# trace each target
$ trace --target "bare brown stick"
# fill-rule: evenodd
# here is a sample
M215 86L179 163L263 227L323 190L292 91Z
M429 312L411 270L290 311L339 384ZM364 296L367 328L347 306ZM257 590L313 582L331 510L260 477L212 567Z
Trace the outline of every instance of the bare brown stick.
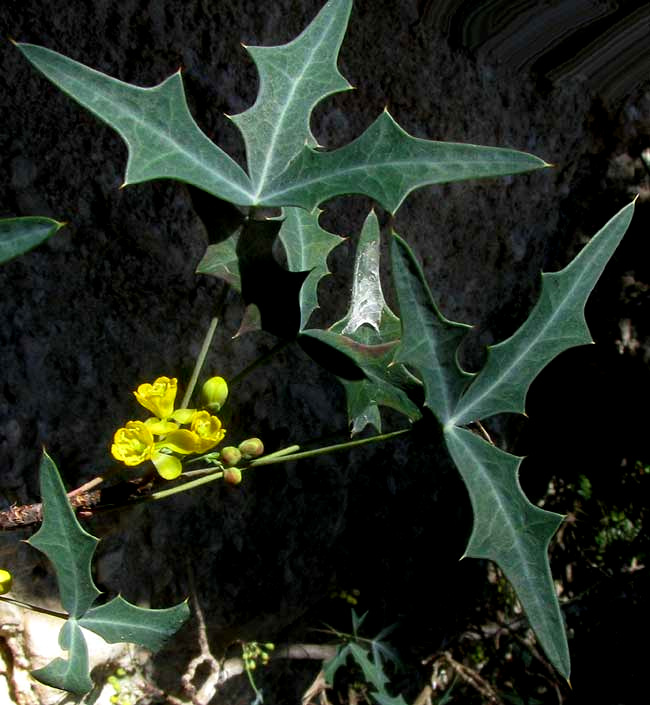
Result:
M35 503L18 506L13 506L6 510L0 512L0 530L22 529L28 526L42 522L42 503ZM81 511L86 510L90 511L101 501L101 490L92 491L80 493L70 497L70 503L73 508Z

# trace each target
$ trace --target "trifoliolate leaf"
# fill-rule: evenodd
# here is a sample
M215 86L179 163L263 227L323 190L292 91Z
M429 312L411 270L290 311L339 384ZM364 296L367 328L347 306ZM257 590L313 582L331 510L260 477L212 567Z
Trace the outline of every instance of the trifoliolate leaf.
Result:
M408 194L418 188L426 185L520 173L547 167L544 161L532 155L514 150L455 143L438 142L412 137L402 129L385 110L362 135L350 144L330 152L318 151L306 146L282 174L272 181L259 197L262 204L269 206L294 205L310 210L336 195L361 194L372 198L394 214Z
M137 644L156 652L182 625L190 615L189 607L186 601L170 608L162 609L150 609L137 607L118 596L105 604L91 609L78 621L81 626L96 633L109 643L125 642Z
M339 334L360 344L358 361L367 378L358 381L340 380L346 392L348 415L352 435L358 434L368 425L374 426L380 434L382 429L379 406L387 406L404 414L413 422L422 416L417 406L409 397L408 392L419 384L401 364L393 364L394 351L401 333L400 321L386 304L380 280L380 230L377 216L372 211L365 220L358 243L353 276L351 303L346 316L331 327L329 332ZM330 338L335 347L348 346L345 339Z
M457 358L458 349L470 326L446 320L436 307L424 275L413 253L405 241L395 234L392 243L393 276L400 309L402 332L401 344L395 355L395 361L407 365L418 372L425 387L425 402L442 424L450 418L463 391L471 379L471 375L461 370Z
M393 213L411 191L424 185L520 173L549 166L539 158L514 150L432 141L411 137L385 111L360 137L348 145L330 152L316 151L308 123L312 109L322 98L349 87L336 68L336 58L350 12L350 0L330 0L302 35L287 45L269 48L257 47L249 49L260 72L260 95L252 108L233 118L244 134L251 177L197 127L188 109L179 72L153 88L143 88L123 83L48 49L29 44L18 44L19 49L46 77L123 136L129 151L125 185L160 178L173 178L190 183L225 200L244 206L298 206L310 211L328 199L341 194L367 194Z
M125 185L163 178L172 178L187 182L234 203L245 205L253 205L251 181L240 166L210 140L199 128L190 114L186 101L180 71L153 88L143 88L130 85L103 74L51 50L31 44L16 44L24 56L54 84L118 132L127 145L129 154L125 177Z
M69 660L59 658L55 659L45 667L31 671L31 675L43 684L62 690L68 691L77 695L83 695L89 692L93 687L93 683L89 676L89 670L88 653L86 641L78 622L72 618L64 623L59 636L59 644L63 650L68 651L69 655Z
M66 224L45 217L30 216L0 219L0 264L20 255L35 247L54 234Z
M54 565L60 592L62 605L72 618L79 617L87 611L100 593L93 581L91 574L91 562L98 540L82 528L77 520L71 507L58 471L52 459L44 451L40 466L40 488L43 506L43 520L41 528L27 542L35 548L43 552Z
M300 330L305 328L313 311L318 308L318 285L321 279L330 273L327 264L327 257L344 239L325 230L319 224L320 211L316 209L310 212L297 208L285 208L285 216L278 236L286 252L287 266L291 272L309 272L299 293L300 315Z
M444 436L449 452L460 472L469 493L474 515L473 527L465 556L492 560L498 565L512 585L534 631L549 660L567 680L571 669L564 625L552 579L547 555L549 542L562 520L562 516L542 509L529 502L519 485L518 470L522 459L499 449L468 430L456 427L446 427Z
M246 47L257 67L260 79L258 95L253 107L231 118L242 132L246 147L248 169L257 197L264 189L268 181L283 171L291 160L298 154L306 143L315 147L317 143L310 130L310 116L314 106L328 96L351 87L338 71L336 61L347 25L352 4L351 0L330 0L300 36L285 45L273 47Z
M631 203L616 214L589 242L567 267L559 272L543 274L540 297L527 319L512 337L488 349L487 363L463 395L454 411L452 423L462 425L497 413L510 412L524 413L526 395L531 383L541 370L557 355L568 348L593 342L584 317L584 309L587 299L606 265L626 231L633 215L635 203Z

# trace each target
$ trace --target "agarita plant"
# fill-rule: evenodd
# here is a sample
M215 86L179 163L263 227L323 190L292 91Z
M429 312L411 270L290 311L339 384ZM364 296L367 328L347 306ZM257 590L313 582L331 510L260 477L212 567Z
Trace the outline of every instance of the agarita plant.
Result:
M437 308L415 256L404 240L392 232L391 257L400 316L387 307L379 282L379 224L373 211L366 219L357 252L351 304L346 317L326 330L309 329L310 315L318 305L318 282L327 272L326 257L341 240L319 226L320 207L331 198L346 194L364 194L393 215L412 190L430 184L521 173L550 166L541 159L519 151L416 139L405 132L385 110L357 140L330 152L319 147L309 127L312 110L323 98L350 87L337 68L337 57L351 11L352 0L330 0L298 39L279 47L247 47L261 76L259 94L253 106L232 118L246 142L246 171L199 130L187 107L180 71L153 88L133 87L47 49L29 44L17 44L21 52L48 79L119 133L129 147L124 186L161 178L178 179L237 207L237 224L220 243L209 247L196 271L217 276L239 291L248 307L244 328L261 327L287 340L296 340L313 356L330 364L344 379L353 434L370 425L381 431L380 406L391 406L413 421L422 417L421 396L443 430L446 446L468 489L475 519L466 555L495 561L510 581L549 660L568 679L570 666L565 630L548 563L547 547L562 517L530 504L516 479L521 458L510 455L476 432L482 419L500 413L523 413L527 390L539 371L564 349L591 341L583 315L585 302L633 216L633 203L617 213L563 271L544 275L540 298L527 320L512 337L490 349L484 369L471 375L458 364L458 349L469 327L446 319ZM86 619L93 589L87 588L82 608L75 610L62 643L81 664L76 638ZM123 438L138 444L143 459L151 456L152 436L136 426L123 430ZM289 272L273 260L272 248L277 239L285 249ZM259 207L282 207L281 218L260 218ZM32 543L43 545L55 528L46 523ZM155 444L158 453L190 453L179 445L160 449L163 439ZM268 459L265 464L310 455L292 452ZM183 490L225 475L220 473L179 486ZM77 574L74 590L88 577L87 565ZM61 533L78 531L72 524L56 528ZM82 691L90 682L80 679L74 689ZM159 415L153 424L170 423Z

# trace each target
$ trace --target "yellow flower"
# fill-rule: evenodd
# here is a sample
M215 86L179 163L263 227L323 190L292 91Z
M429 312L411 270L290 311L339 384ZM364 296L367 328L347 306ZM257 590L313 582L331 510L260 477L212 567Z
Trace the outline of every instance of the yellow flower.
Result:
M10 572L4 569L0 569L0 595L4 594L10 591L12 586L12 576Z
M215 446L223 440L226 430L222 428L221 421L215 416L211 415L206 411L199 411L195 413L191 423L191 431L198 437L197 448L195 452L200 453L205 452Z
M129 466L135 466L151 458L152 451L154 450L154 441L152 433L145 423L140 421L128 421L125 426L119 429L115 432L111 453L116 459L123 462Z
M138 389L133 393L139 403L154 414L158 419L165 420L172 416L177 389L177 378L159 377L151 384L147 383L139 385Z

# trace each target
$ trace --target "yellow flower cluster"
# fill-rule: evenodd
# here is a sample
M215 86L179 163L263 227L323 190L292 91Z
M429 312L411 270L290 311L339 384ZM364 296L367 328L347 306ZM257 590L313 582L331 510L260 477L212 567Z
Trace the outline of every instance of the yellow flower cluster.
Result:
M182 455L204 453L219 444L225 436L226 431L217 417L204 410L188 409L174 409L177 387L177 378L160 377L151 384L141 384L134 393L138 402L155 416L143 421L129 421L115 433L111 450L113 457L129 466L136 466L148 460L152 461L158 473L165 479L174 479L181 474L182 468L180 460L173 453ZM227 386L223 378L216 378L221 380L222 393L225 387L222 403L227 395ZM182 429L179 425L190 425L189 429Z

